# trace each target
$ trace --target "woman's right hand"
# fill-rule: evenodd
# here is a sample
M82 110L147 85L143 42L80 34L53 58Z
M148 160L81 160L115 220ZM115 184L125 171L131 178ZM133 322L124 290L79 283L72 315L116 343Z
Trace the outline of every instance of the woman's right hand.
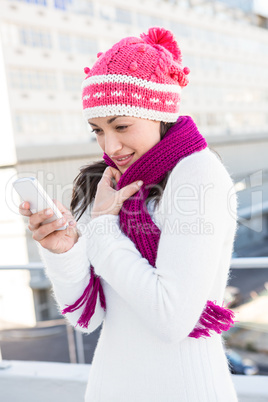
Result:
M52 209L50 215L45 215L46 209L33 214L30 210L30 205L27 201L19 205L19 211L21 215L29 217L29 223L28 227L32 234L33 239L37 241L45 248L54 253L60 254L70 250L77 241L79 236L76 227L76 223L75 219L67 208L57 200L53 200L62 214L64 220L60 224L58 219L52 222L41 225L41 223L53 215ZM70 225L64 230L60 230L56 231L56 229L63 226L67 221Z

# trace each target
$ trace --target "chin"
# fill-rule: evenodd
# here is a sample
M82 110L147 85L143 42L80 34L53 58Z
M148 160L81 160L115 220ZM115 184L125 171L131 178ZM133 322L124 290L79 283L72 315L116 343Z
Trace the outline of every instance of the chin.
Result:
M118 167L119 171L123 174L128 168L129 167Z
M135 162L137 159L134 160L133 161L132 159L131 164L124 166L119 166L117 165L118 170L123 174L134 162L135 164Z

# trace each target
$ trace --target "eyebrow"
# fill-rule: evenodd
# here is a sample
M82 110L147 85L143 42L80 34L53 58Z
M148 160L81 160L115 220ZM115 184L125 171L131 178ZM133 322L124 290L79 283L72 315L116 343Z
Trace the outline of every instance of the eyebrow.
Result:
M112 118L106 121L108 122L106 123L110 124L116 119L120 117L123 117L121 116L117 116ZM89 124L93 126L98 127L98 126L94 124L89 121L88 122Z

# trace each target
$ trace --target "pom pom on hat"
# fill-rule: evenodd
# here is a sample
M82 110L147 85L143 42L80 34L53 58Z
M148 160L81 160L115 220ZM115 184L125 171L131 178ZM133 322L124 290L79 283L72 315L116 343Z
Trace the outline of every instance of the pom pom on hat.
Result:
M181 63L182 62L181 53L181 52L174 36L170 31L164 28L154 27L153 27L148 29L148 34L143 33L139 35L143 41L151 45L160 45L164 47L166 49L173 55L173 59Z
M89 67L85 67L84 70L85 74L89 74L90 70L90 68Z
M138 66L136 61L135 61L131 63L129 68L131 72L132 71L133 72L137 70Z
M138 48L138 51L144 53L146 49L145 48L145 44L141 44Z

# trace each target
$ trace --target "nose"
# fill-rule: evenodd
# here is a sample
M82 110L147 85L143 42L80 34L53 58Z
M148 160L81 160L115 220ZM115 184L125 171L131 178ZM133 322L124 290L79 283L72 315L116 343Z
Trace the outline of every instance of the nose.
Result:
M119 139L117 133L113 132L114 131L110 131L106 133L105 138L105 153L110 156L111 155L117 154L123 147L123 145L121 141Z

